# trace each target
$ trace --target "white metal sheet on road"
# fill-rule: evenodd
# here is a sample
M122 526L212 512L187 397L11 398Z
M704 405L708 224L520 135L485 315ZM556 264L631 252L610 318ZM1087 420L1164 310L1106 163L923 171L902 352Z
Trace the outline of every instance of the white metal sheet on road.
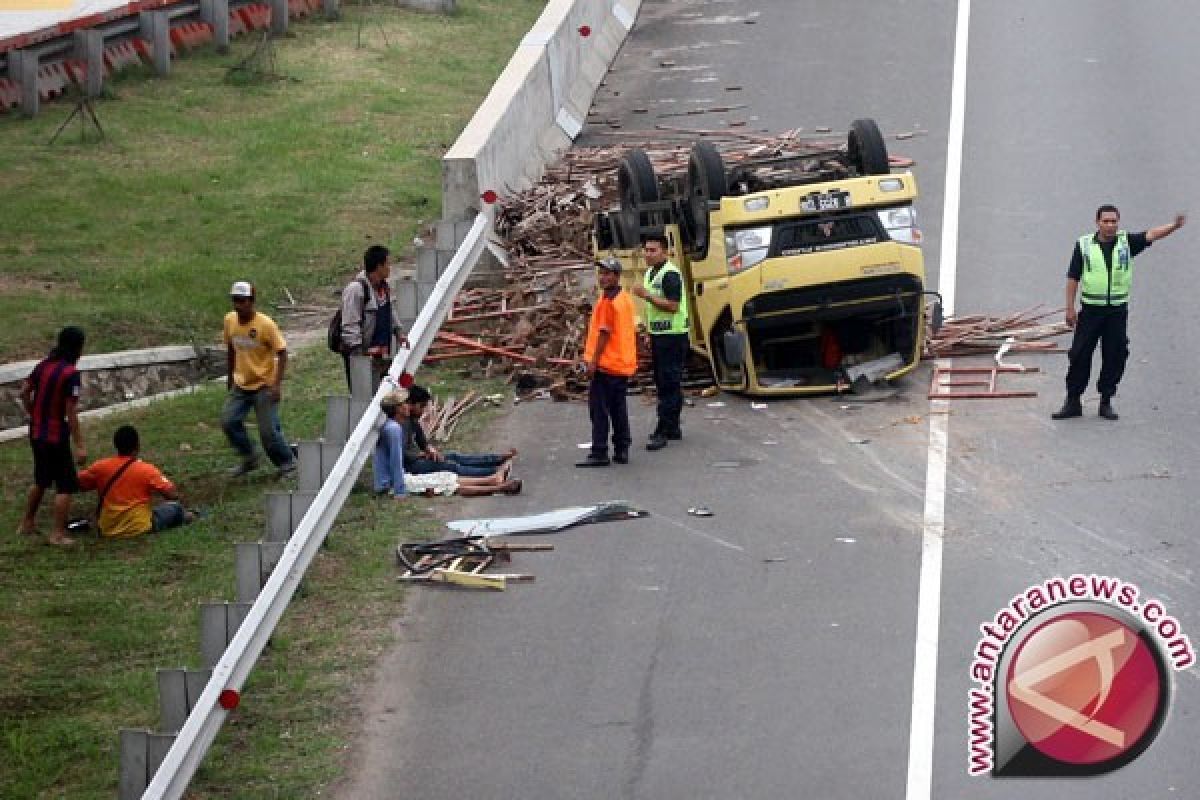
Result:
M588 425L584 407L533 403L515 409L506 434L520 450L527 492L515 500L471 500L454 515L507 515L620 498L653 513L646 519L556 533L557 551L519 559L539 580L501 594L415 592L398 647L382 665L367 720L368 740L343 798L494 796L609 798L1007 798L1069 800L1196 796L1200 690L1195 670L1176 674L1172 710L1156 743L1132 764L1101 778L1008 780L967 776L969 667L981 626L1022 589L1056 575L1093 572L1121 577L1163 601L1187 632L1200 632L1197 547L1189 526L1200 479L1200 424L1192 325L1191 226L1140 255L1131 320L1132 356L1118 399L1119 423L1096 419L1091 395L1086 418L1053 424L1048 415L1061 401L1064 356L1021 356L1043 373L1012 377L1039 398L951 403L942 442L918 375L895 402L853 407L832 398L770 402L762 411L735 397L720 409L699 398L685 413L685 440L657 454L636 451L628 468L575 470ZM584 142L609 144L656 124L777 131L799 126L844 129L853 118L874 116L886 133L917 131L916 138L888 143L896 153L916 157L930 282L936 287L944 227L954 263L954 305L958 312L1008 312L1061 302L1070 247L1102 201L1119 204L1132 231L1168 222L1200 185L1200 162L1188 156L1200 109L1189 101L1200 22L1187 1L1164 0L1149 7L1106 1L972 3L964 81L961 182L947 178L959 2L647 1L621 57L599 93ZM940 533L935 676L915 671L923 549L931 529ZM942 495L930 473L930 449L946 456ZM647 432L653 411L634 402L634 436ZM745 109L677 117L688 109L745 104ZM696 504L713 509L711 519L687 515Z

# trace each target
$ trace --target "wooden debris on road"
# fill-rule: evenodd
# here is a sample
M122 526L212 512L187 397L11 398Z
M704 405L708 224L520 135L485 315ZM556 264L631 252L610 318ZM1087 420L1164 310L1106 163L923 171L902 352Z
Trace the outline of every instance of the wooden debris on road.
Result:
M1063 308L1047 310L1040 305L1008 316L966 315L948 318L936 333L926 329L924 357L929 358L996 354L1010 337L1014 340L1006 352L1012 353L1028 352L1051 353L1065 352L1058 343L1049 340L1072 330L1061 320ZM1045 323L1046 318L1058 316L1060 321ZM932 314L926 314L927 321L932 318Z

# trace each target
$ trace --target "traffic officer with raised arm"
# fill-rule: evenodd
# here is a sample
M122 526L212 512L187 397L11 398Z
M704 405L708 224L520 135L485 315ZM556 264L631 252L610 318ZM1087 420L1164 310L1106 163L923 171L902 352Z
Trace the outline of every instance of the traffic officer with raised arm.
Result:
M1066 324L1075 330L1069 355L1069 367L1066 377L1066 398L1062 407L1051 416L1058 420L1082 416L1081 397L1089 381L1092 357L1097 344L1101 345L1102 363L1097 385L1101 398L1097 413L1104 419L1117 420L1118 416L1111 401L1123 374L1128 355L1127 323L1129 298L1135 257L1153 243L1183 227L1187 218L1180 213L1174 221L1137 234L1119 229L1120 214L1115 206L1106 204L1099 207L1096 213L1097 232L1082 236L1076 243L1068 271L1066 287ZM1082 307L1076 311L1076 293L1081 293Z
M688 306L681 271L668 257L669 242L664 232L654 231L642 236L643 257L647 266L642 287L632 288L632 294L646 301L645 320L652 347L653 371L657 395L657 423L647 442L647 449L653 451L666 447L669 440L682 439L681 416L683 405L682 383L684 367L689 350Z

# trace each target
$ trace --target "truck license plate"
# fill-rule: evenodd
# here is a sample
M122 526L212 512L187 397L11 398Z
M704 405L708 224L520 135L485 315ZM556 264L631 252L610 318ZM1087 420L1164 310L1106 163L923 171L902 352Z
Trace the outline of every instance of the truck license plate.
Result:
M826 192L814 192L802 197L800 203L800 210L806 212L816 212L840 210L852 207L849 192L838 190L831 190Z

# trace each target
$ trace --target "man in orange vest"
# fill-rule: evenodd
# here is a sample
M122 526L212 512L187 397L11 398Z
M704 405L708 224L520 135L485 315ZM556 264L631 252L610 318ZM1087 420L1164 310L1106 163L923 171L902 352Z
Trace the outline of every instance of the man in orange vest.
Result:
M635 310L631 296L620 287L621 263L616 259L611 258L597 263L600 294L590 319L581 367L589 376L589 408L592 426L592 441L590 453L584 461L577 463L577 467L601 467L609 465L608 440L611 422L613 461L619 464L627 464L631 438L626 399L629 379L637 370Z

